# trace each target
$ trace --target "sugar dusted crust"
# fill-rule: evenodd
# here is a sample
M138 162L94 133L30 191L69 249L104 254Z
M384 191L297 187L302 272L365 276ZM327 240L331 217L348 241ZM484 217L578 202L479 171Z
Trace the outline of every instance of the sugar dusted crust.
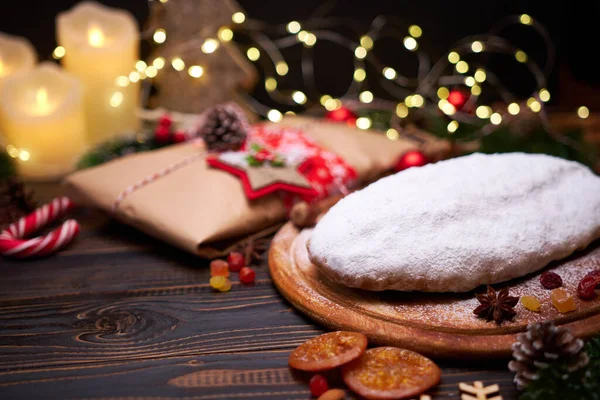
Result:
M503 282L539 270L552 261L566 257L600 237L600 179L583 165L548 156L512 153L492 155L476 154L406 171L383 179L339 202L317 224L307 245L311 261L331 280L346 286L375 291L388 290L438 292L462 292L471 290L482 284Z

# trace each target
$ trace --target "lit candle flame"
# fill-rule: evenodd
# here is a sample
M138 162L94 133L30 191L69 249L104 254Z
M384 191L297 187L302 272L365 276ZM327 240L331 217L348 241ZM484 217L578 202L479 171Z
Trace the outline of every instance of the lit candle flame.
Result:
M101 47L103 46L105 38L104 34L100 28L93 26L89 28L88 33L88 41L91 46L96 48Z
M46 88L42 87L37 90L36 95L36 102L38 106L43 107L48 105L48 93Z

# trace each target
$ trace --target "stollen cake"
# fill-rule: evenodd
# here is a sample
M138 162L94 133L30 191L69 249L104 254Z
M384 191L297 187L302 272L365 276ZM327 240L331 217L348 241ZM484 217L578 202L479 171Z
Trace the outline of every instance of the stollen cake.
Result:
M600 237L600 179L582 164L544 155L508 153L491 155L475 154L407 170L384 178L346 197L328 211L315 227L307 245L311 261L330 279L346 286L370 290L386 290L444 292L461 292L471 290L482 284L493 284L522 276L543 268L551 261L565 257Z

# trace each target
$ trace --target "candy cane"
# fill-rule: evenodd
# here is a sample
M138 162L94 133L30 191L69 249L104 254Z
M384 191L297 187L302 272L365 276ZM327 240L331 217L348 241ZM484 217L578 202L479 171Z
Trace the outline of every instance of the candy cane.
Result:
M67 220L58 228L46 235L26 240L23 239L48 223L52 222L72 209L74 205L67 197L55 198L51 203L49 203L39 208L10 225L5 230L0 233L0 255L18 258L26 258L34 256L43 256L51 254L70 243L76 237L79 232L79 226L78 222L72 219Z

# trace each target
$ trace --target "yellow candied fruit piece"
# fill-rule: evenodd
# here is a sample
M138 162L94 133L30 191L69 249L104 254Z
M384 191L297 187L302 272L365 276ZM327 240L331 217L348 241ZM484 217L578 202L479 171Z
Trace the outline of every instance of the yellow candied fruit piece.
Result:
M227 279L226 278L224 284L220 287L217 289L222 292L226 292L230 291L231 287L232 286L230 281Z
M551 298L553 306L561 313L565 313L576 310L576 305L573 296L568 293L568 292L561 288L558 288L551 291Z
M527 309L534 312L539 312L541 307L541 305L539 301L536 297L527 295L521 297L521 304Z
M228 280L226 277L222 276L213 276L215 277L211 277L209 282L211 287L219 290L225 285Z

